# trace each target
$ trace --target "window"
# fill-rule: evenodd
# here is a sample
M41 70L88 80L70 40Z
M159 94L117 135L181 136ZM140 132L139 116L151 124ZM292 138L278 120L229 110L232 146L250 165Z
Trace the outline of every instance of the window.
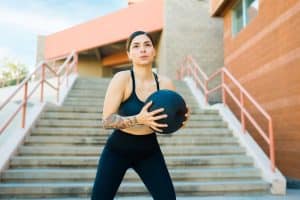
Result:
M243 27L243 6L242 1L239 1L237 5L235 7L233 13L233 31L234 35L240 31Z
M247 0L246 3L246 7L247 11L246 20L248 24L252 19L256 17L258 13L258 0Z
M243 28L253 19L257 16L258 12L258 10L259 0L238 0L237 4L234 7L232 13L232 29L233 35L235 35Z

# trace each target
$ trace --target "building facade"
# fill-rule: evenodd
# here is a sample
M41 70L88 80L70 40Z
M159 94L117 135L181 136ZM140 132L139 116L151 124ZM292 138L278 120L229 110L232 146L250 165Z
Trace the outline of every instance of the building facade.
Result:
M223 36L224 50L224 63L226 68L230 71L258 102L272 117L274 126L276 157L276 164L286 177L300 180L300 125L299 121L300 117L300 10L300 0L212 0L210 10L212 16L224 18L224 32ZM262 126L266 121L250 103L246 102L251 113L258 121ZM248 123L247 129L251 132L258 143L268 152L267 146L263 140ZM238 117L240 111L230 100L229 105L235 112ZM240 93L236 92L237 98Z
M143 30L149 32L153 37L157 54L154 66L159 73L166 74L172 78L176 78L176 70L187 54L193 55L199 64L209 73L223 66L223 59L222 28L223 24L222 19L215 18L211 18L209 14L209 0L200 1L196 0L185 1L175 0L129 0L128 7L62 31L39 38L38 55L38 59L53 59L67 54L72 50L79 52L79 60L78 67L80 75L86 76L110 77L117 71L128 68L131 64L127 57L125 46L126 40L131 33L137 30Z
M126 39L133 31L142 30L149 32L153 37L156 44L157 54L154 66L158 72L175 78L176 70L186 55L192 55L206 73L210 74L224 65L271 116L273 120L275 137L276 164L286 177L300 179L300 146L299 120L300 114L300 70L299 66L300 62L300 0L294 0L194 0L185 1L175 0L145 0L143 1L128 1L128 7L107 15L50 35L39 38L38 59L52 59L68 54L72 49L79 53L79 75L86 76L111 77L115 72L131 66L126 54L125 47ZM245 102L250 112L266 130L266 121L250 102ZM246 120L247 128L258 143L268 152L267 146L261 137L251 125ZM239 118L240 111L229 98L229 105ZM215 102L220 99L219 94L214 94ZM239 93L235 91L238 98Z

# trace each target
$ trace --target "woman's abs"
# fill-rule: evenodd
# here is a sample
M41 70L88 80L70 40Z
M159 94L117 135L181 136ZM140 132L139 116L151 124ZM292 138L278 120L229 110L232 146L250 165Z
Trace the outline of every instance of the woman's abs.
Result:
M136 135L146 135L150 134L154 132L152 129L147 126L143 125L137 125L137 126L129 128L123 129L120 130L129 134Z

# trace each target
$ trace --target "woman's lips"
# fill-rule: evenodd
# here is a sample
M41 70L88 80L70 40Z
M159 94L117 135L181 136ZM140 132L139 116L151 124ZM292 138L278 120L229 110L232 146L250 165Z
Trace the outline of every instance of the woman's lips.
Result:
M148 56L140 56L140 58L148 58Z

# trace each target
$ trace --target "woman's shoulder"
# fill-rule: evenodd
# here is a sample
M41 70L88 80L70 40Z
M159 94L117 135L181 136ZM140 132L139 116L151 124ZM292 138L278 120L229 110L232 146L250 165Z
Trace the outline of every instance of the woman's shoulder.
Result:
M156 73L158 77L159 80L165 82L172 81L171 78L168 77L168 76L158 73Z
M112 79L112 81L122 82L127 81L129 80L130 76L130 70L122 70L124 71L120 71L116 73L115 73Z
M172 79L169 77L165 75L161 74L157 74L159 83L160 84L160 88L162 89L166 89L175 90L175 87Z
M125 87L130 79L130 72L129 70L125 70L123 71L122 71L115 73L110 81L109 86L111 88L115 88L120 89L125 88Z
M114 74L113 78L126 78L130 77L130 70L123 70L121 71L120 71Z

